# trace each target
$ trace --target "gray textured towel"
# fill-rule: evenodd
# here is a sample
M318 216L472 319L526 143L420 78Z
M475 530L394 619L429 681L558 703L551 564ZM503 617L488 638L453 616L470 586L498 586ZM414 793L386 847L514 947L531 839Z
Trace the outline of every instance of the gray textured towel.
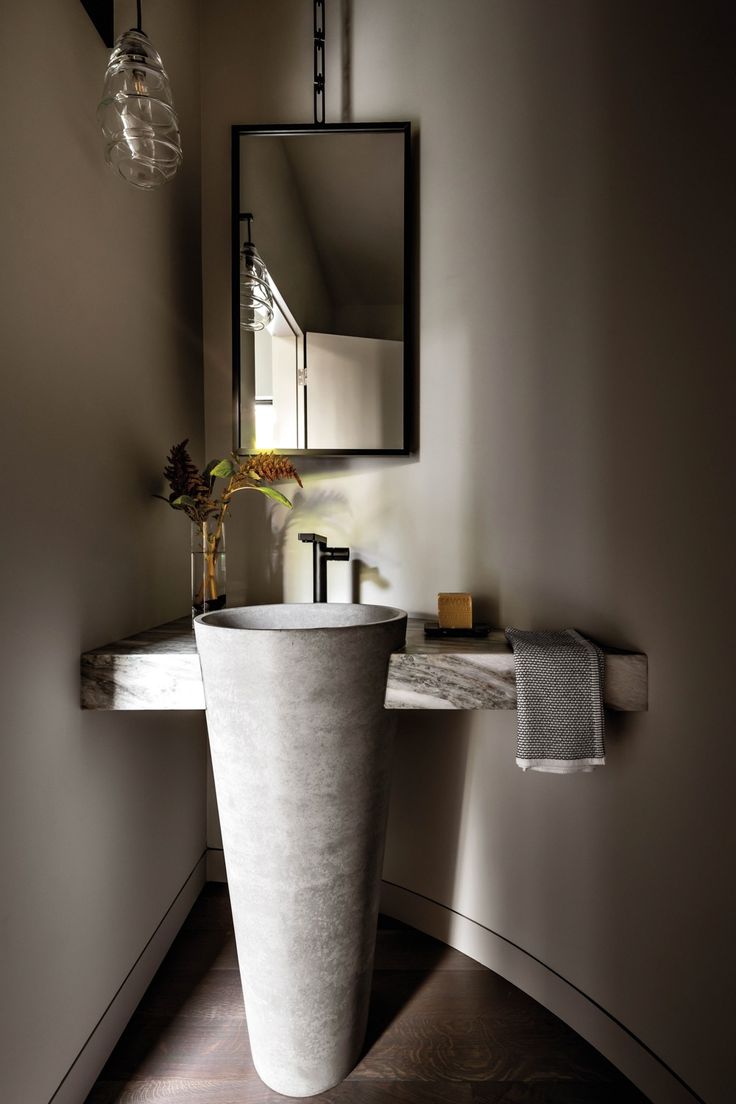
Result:
M588 771L605 764L603 695L604 657L601 649L572 629L551 632L510 629L505 631L515 655L517 691L518 728L517 765L523 769L561 773Z

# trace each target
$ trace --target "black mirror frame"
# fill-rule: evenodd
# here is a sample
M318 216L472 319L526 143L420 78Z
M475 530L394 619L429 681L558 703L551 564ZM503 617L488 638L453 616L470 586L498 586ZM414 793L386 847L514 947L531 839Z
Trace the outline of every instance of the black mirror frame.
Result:
M271 451L281 454L322 457L363 456L408 456L414 451L414 308L413 300L414 226L411 142L411 124L407 122L383 123L237 125L231 126L231 161L232 169L231 192L232 286L231 300L233 344L233 452L241 457L251 455L263 450L250 450L241 448L241 381L239 303L240 219L240 136L250 134L281 136L312 133L394 132L404 134L404 292L403 315L404 366L403 405L403 447L396 449L275 449Z

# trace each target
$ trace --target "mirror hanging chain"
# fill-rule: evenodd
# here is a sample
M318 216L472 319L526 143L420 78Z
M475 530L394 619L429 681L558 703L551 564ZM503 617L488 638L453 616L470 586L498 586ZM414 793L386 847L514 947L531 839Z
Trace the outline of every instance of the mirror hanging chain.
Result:
M325 77L324 62L325 40L325 0L314 0L314 45L313 50L314 70L313 93L314 125L325 125Z

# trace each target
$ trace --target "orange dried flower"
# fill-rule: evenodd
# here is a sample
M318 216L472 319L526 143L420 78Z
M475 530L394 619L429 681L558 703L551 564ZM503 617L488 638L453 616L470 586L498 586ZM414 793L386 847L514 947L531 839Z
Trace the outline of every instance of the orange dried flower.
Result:
M240 468L244 475L254 475L270 482L286 479L295 479L299 486L303 487L300 477L289 457L270 452L264 452L248 458Z

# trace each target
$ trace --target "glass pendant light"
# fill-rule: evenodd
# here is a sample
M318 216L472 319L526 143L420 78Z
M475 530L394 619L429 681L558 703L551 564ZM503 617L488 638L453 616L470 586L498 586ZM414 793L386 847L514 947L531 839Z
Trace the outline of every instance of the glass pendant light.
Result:
M103 96L98 108L98 121L106 142L106 161L130 184L143 189L152 189L173 178L182 162L181 141L168 78L160 56L140 28L140 3L138 9L138 26L121 34L109 59L103 89Z
M239 216L248 223L248 240L244 243L240 256L240 328L249 331L257 331L266 327L273 318L274 310L273 297L266 268L251 238L251 224L254 217L250 212Z

